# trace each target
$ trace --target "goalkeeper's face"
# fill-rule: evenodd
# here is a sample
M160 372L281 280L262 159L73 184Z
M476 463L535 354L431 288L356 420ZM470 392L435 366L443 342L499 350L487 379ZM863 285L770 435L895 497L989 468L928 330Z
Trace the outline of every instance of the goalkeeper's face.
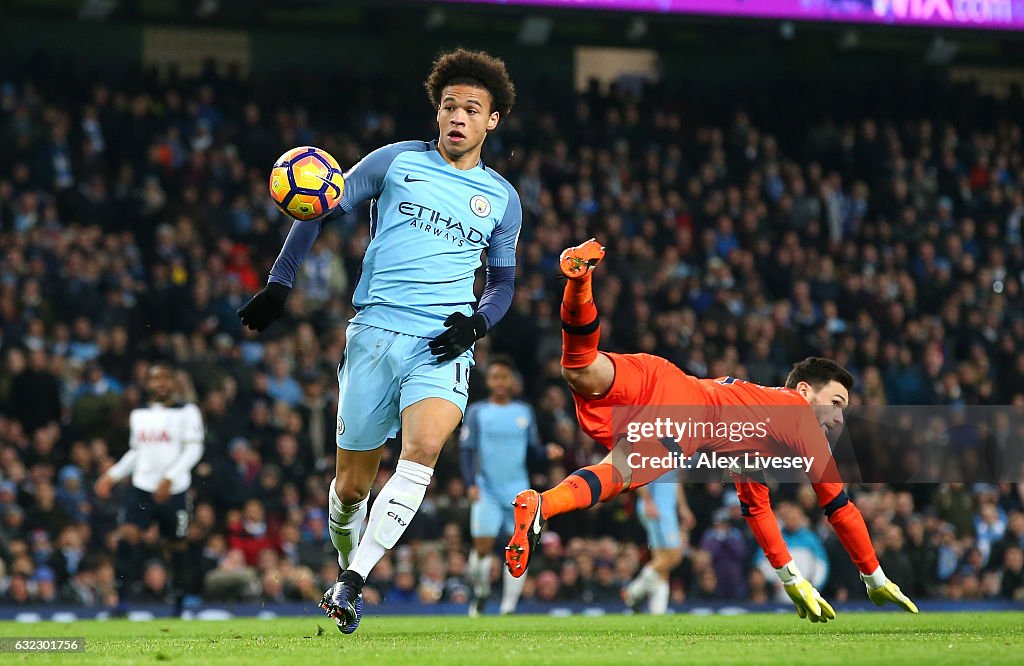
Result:
M491 108L493 103L490 93L484 88L468 84L453 84L445 87L442 92L440 104L437 113L437 120L440 134L439 143L443 151L454 158L479 156L483 142L488 132L497 126L499 114Z
M819 424L827 438L838 434L844 424L844 411L849 403L849 393L845 386L833 379L816 390L808 382L800 382L795 390L803 396L813 408Z

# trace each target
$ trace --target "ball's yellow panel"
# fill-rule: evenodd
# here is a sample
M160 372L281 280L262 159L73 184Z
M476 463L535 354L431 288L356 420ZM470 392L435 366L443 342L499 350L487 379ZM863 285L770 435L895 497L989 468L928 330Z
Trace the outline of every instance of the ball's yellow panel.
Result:
M328 168L319 160L310 155L299 159L291 166L297 187L318 191L324 187L324 182L329 174Z
M312 195L297 194L287 203L287 212L298 220L309 220L318 218L324 213L318 196Z
M274 167L271 172L269 184L270 193L272 197L276 202L280 203L284 200L291 188L290 184L288 180L287 169L283 167Z

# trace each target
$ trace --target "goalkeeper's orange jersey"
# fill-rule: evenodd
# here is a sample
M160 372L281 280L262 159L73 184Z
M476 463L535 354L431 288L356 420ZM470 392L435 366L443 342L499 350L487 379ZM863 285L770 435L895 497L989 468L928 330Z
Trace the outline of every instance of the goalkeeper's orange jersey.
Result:
M721 454L755 453L762 456L809 457L814 459L808 474L821 506L851 558L862 573L869 574L877 568L878 562L861 514L846 494L824 434L810 405L795 390L767 387L733 378L701 379L690 376L664 358L650 355L605 353L615 366L613 385L604 396L590 397L574 394L577 416L584 432L609 449L624 438L629 422L649 420L662 416L677 420L690 419L718 425L712 432L703 431L697 436L674 438L686 456L711 451ZM772 565L778 569L791 559L771 508L768 487L748 477L733 473L734 479L747 521ZM719 428L724 423L746 423L764 426L743 432L740 437Z
M605 353L615 366L613 385L605 395L596 398L574 395L579 423L588 435L610 449L622 439L629 423L646 422L664 418L679 423L690 421L691 428L680 437L672 436L688 457L700 452L740 455L748 453L753 455L808 458L813 461L807 474L812 482L840 482L837 469L831 460L829 445L811 407L802 396L790 389L763 386L735 378L701 379L690 376L664 358L645 354L623 354Z

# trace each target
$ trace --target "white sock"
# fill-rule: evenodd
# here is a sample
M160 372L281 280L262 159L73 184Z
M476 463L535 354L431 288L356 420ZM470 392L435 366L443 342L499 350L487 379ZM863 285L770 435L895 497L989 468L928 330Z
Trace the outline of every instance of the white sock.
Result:
M649 594L653 585L657 583L659 579L658 574L650 564L647 564L627 587L626 592L627 596L633 603Z
M515 612L519 600L526 581L526 575L517 578L513 577L510 572L504 568L502 597L501 601L500 610L500 614L507 614Z
M399 460L394 474L381 490L372 506L366 531L351 559L348 570L358 573L364 580L388 550L394 547L412 520L421 504L434 470L411 461Z
M331 481L329 493L329 532L332 543L338 552L338 562L342 569L347 569L351 554L357 548L363 523L366 517L368 497L364 498L354 505L345 505L335 491L337 478Z
M667 612L670 595L670 586L668 581L659 579L653 586L650 593L649 604L648 603L649 611L652 615L662 615Z
M474 597L479 598L488 596L490 592L490 574L493 556L489 554L481 557L474 548L471 552L469 560L469 571L471 583L473 587Z

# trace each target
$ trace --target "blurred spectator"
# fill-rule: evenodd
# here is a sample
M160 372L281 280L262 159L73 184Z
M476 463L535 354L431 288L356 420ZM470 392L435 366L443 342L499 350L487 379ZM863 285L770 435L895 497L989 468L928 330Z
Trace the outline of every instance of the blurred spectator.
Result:
M257 499L250 499L245 504L241 512L235 511L230 512L227 521L228 543L230 549L241 551L248 566L255 566L259 559L260 553L269 549L277 550L279 546L279 539L273 528L266 521L262 504Z
M746 543L740 530L730 523L729 510L724 508L714 511L711 528L705 531L700 543L700 548L710 553L713 560L713 568L716 576L718 596L728 599L745 597L747 593L745 583L745 568L749 556Z
M61 417L60 385L57 378L48 369L47 352L43 349L34 349L28 355L28 363L26 368L13 378L10 390L10 409L12 414L16 414L25 431L30 432L50 422L59 422Z
M810 529L808 517L797 505L790 502L782 502L775 509L781 525L781 533L800 572L816 589L824 588L829 576L829 560L822 542L816 533ZM776 600L781 601L788 599L771 566L763 554L758 554L759 565L766 577L776 585Z

